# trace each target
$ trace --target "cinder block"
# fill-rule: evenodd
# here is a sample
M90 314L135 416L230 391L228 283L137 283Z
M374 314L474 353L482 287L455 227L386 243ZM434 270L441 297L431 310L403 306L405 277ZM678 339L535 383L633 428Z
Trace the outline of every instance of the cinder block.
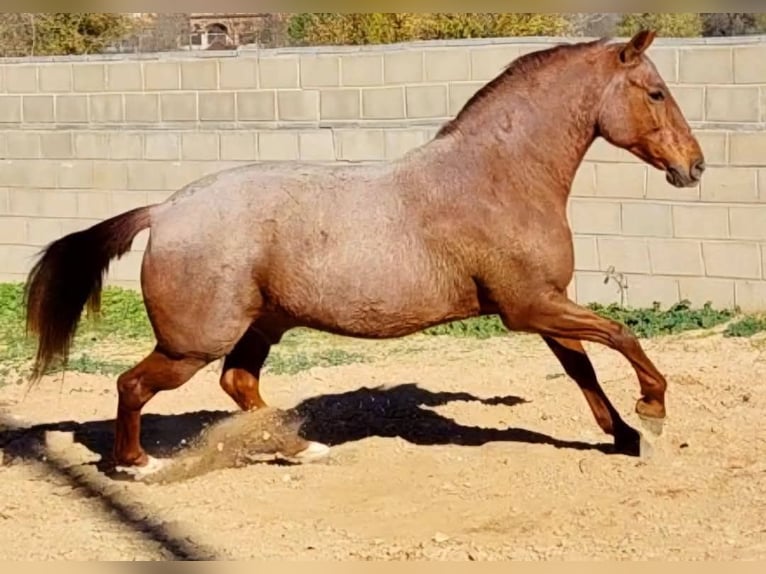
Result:
M75 193L77 200L77 213L79 217L88 219L102 220L115 215L111 208L109 194L103 191L79 191ZM78 231L87 227L87 225L81 223L78 227L71 231ZM78 222L84 220L74 220ZM68 229L71 226L67 225Z
M732 83L734 78L733 71L733 56L731 48L725 47L716 47L712 48L701 46L695 46L691 48L680 48L679 53L679 82L690 84L723 84Z
M689 300L694 307L700 307L709 302L714 308L721 309L732 309L735 305L734 281L729 279L719 279L703 277L682 277L678 279L679 283L679 293L681 300Z
M25 123L49 123L54 121L54 100L53 96L43 95L35 96L23 96L23 115Z
M646 167L641 164L599 163L596 166L596 195L604 197L641 198L645 195Z
M181 156L185 160L219 160L219 137L217 133L184 133L182 136L181 148L182 152Z
M759 279L761 275L761 258L758 243L732 242L715 242L709 241L702 244L706 275L714 277L730 278Z
M404 87L390 87L388 88L372 88L362 90L362 116L366 119L386 119L405 118Z
M178 62L145 62L143 65L144 89L148 91L175 90L180 89L180 67Z
M88 122L88 98L84 95L56 95L56 113L57 121L63 123L84 123Z
M384 84L383 61L383 57L378 55L354 55L341 57L341 63L342 85L347 86L376 86Z
M425 50L425 80L430 82L449 81L468 80L471 78L470 73L470 63L468 50L463 48L454 48L445 50Z
M706 86L706 102L705 119L709 121L754 122L759 121L759 92L757 87L735 86Z
M570 218L574 233L581 234L601 235L606 234L621 234L621 204L616 201L596 201L573 198L570 201Z
M360 129L356 130L344 130L336 132L336 148L339 152L339 159L349 161L381 160L385 158L385 139L383 130L371 130Z
M754 131L752 132L732 132L729 134L730 142L730 165L751 165L758 166L766 164L766 134Z
M386 84L397 84L418 83L423 81L424 70L423 67L423 55L422 51L403 51L399 52L386 53L384 56L384 80Z
M470 51L471 69L471 79L488 81L496 77L512 62L519 56L519 48L516 46L504 46L500 47L478 48Z
M157 163L149 161L132 161L127 165L128 173L128 190L164 190L164 173L162 169L158 169Z
M766 206L761 206L749 205L738 207L733 206L729 208L730 230L730 237L737 239L766 240Z
M449 114L452 116L456 116L468 101L478 90L482 88L483 84L479 82L462 82L460 83L451 83L449 87Z
M150 132L144 135L145 148L144 151L144 158L151 160L175 160L179 159L179 155L180 143L178 134L161 132L155 133Z
M106 80L108 90L114 92L128 92L141 91L143 88L143 80L140 62L116 62L107 64L106 69Z
M304 88L331 87L340 86L340 61L337 56L329 55L311 55L300 57L300 85Z
M34 216L59 216L63 217L72 216L76 213L76 202L73 194L57 190L49 190L24 188L22 189L11 189L9 195L9 202L8 213L13 215Z
M385 130L385 159L396 159L401 157L410 151L425 143L425 133L421 130Z
M41 134L41 153L44 158L53 159L65 159L70 158L74 155L73 150L72 133L67 131L55 131Z
M0 245L2 245L2 249L6 249L8 244L26 244L28 239L27 226L28 219L24 217L14 217L0 216Z
M197 93L184 93L180 94L160 94L160 104L162 121L197 121L198 117L197 110Z
M734 82L746 84L749 83L758 84L762 84L766 75L766 51L760 43L754 46L741 46L733 48L734 76Z
M32 265L37 259L39 255L39 247L33 246L13 245L0 250L0 271L3 277L12 280L23 281Z
M334 161L336 157L333 134L332 130L324 129L308 132L303 132L299 134L299 156L301 160L314 161Z
M93 162L90 160L69 160L71 161L60 162L59 166L58 181L58 187L62 188L85 189L93 188Z
M633 163L638 163L641 161L631 153L612 144L602 137L598 137L592 144L585 156L586 161L600 162Z
M62 237L61 220L53 218L31 218L27 220L28 233L27 240L29 245L44 246L48 244L52 241Z
M651 262L651 273L658 275L681 275L700 276L704 275L704 268L700 241L676 239L659 240L651 238L648 242Z
M323 120L333 120L356 119L360 118L360 90L356 89L329 89L320 91L320 118Z
M22 120L22 98L19 96L8 96L0 95L0 123L20 123Z
M218 64L216 60L209 60L188 61L181 62L181 87L185 90L214 90L218 88Z
M674 236L684 238L697 238L724 239L729 237L729 224L728 209L724 207L705 205L672 205Z
M256 89L258 86L258 59L242 57L235 60L221 60L219 64L219 72L220 76L219 80L221 89Z
M646 240L614 237L598 237L599 269L604 270L613 265L618 272L629 273L649 273L650 269L648 248Z
M603 273L598 273L578 272L576 278L576 286L575 290L577 302L582 305L587 305L591 303L597 303L605 305L616 303L621 303L620 289L612 280L605 284ZM627 293L625 293L626 301L627 304Z
M189 161L185 162L163 162L157 178L157 182L146 182L146 185L151 184L157 186L162 189L174 192L181 189L204 175L201 167L216 164L218 162L202 161ZM153 194L152 190L148 190L149 197ZM167 197L168 191L161 192Z
M622 203L622 230L624 235L655 237L671 237L673 233L671 205L652 203Z
M758 200L757 179L757 170L753 168L739 167L709 167L705 172L700 183L701 200L715 202L754 202Z
M277 92L278 106L278 116L280 120L293 121L314 121L318 120L319 114L319 95L317 91L313 90L281 90Z
M114 213L120 213L143 206L147 204L147 196L146 192L138 190L134 191L127 190L129 191L115 191L110 193L110 198L111 208Z
M705 112L705 90L703 87L691 86L673 86L670 90L687 121L699 121L703 120Z
M41 139L39 134L32 132L15 131L6 133L6 143L7 149L6 153L8 158L25 159L30 159L39 158L41 154Z
M234 160L255 161L257 158L256 143L256 138L254 134L248 131L220 133L220 159L225 160Z
M726 156L726 142L727 132L723 131L709 131L696 131L694 134L702 149L705 157L705 161L708 166L713 165L726 165L727 161Z
M269 132L263 131L258 133L257 147L259 160L297 160L299 157L299 149L297 133L290 131L277 131Z
M236 117L236 111L235 94L232 92L221 92L217 93L203 93L199 94L199 119L202 121L234 121Z
M299 70L298 59L293 56L276 56L274 57L261 58L259 61L259 86L262 88L296 88L300 87L299 78Z
M123 121L123 108L122 95L118 94L103 94L90 96L90 118L92 122L103 123L118 123Z
M591 197L596 195L596 163L584 162L579 167L572 183L570 192L572 196L579 197Z
M102 132L76 132L73 137L74 143L75 156L80 159L96 159L109 157L109 134Z
M742 312L749 313L761 313L766 311L766 282L762 281L735 281L735 302Z
M448 116L447 91L447 87L443 85L429 85L425 86L406 86L406 95L407 117L411 118L444 117Z
M242 121L270 121L276 119L275 91L270 91L244 92L236 93L237 120Z
M114 191L115 190L124 190L128 188L128 174L127 166L122 162L108 162L100 161L94 163L93 172L93 187L97 189Z
M658 303L664 308L670 307L679 301L679 289L677 279L668 277L637 275L628 276L627 303L630 307L638 308L644 308L651 307L654 303Z
M125 94L125 118L128 123L154 123L159 121L160 117L160 97L156 94Z
M143 157L143 140L141 135L136 133L127 133L111 132L109 135L109 157L116 160L139 159Z
M579 271L596 271L600 270L599 255L596 237L582 236L574 236L573 238L575 269Z
M16 64L5 66L5 88L10 93L34 93L38 91L37 83L38 65Z
M115 261L110 267L110 279L118 281L128 281L139 282L141 273L142 258L143 254L136 252L128 252L121 258Z
M102 64L92 64L78 63L73 65L73 87L75 92L88 92L88 93L105 91L106 86L106 77L105 66Z
M651 46L647 52L647 56L654 64L658 72L665 82L670 84L678 82L678 51L674 48Z
M72 90L72 64L67 64L63 63L46 64L40 65L38 70L39 91L48 93L69 92Z

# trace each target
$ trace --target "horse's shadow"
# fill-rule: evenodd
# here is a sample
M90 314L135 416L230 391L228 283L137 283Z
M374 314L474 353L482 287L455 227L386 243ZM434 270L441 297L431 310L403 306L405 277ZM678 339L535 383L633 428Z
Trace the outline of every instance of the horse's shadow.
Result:
M299 432L304 438L334 446L374 437L399 438L420 446L452 444L471 447L480 446L490 442L514 442L549 445L559 448L613 452L611 444L596 444L558 439L542 433L522 428L487 428L463 425L437 412L432 408L459 401L511 407L528 402L521 397L508 396L483 399L465 392L433 392L413 384L401 384L393 387L360 388L349 392L322 395L306 399L291 410L302 420ZM46 431L61 431L73 433L74 440L104 459L109 458L112 446L114 420L99 420L80 423L73 421L37 425L25 428L0 428L0 445L7 458L26 458L44 446ZM233 415L227 411L198 411L190 413L166 415L144 414L142 418L142 441L147 452L156 457L170 456L184 445L192 442L208 426Z

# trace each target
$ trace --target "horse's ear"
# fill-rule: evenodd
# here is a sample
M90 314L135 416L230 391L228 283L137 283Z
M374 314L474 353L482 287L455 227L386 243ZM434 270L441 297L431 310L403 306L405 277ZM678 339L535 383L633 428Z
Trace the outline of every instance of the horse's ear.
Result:
M648 30L644 29L636 33L623 47L620 51L620 58L621 62L628 64L634 63L640 56L651 44L656 36L656 32L653 30Z

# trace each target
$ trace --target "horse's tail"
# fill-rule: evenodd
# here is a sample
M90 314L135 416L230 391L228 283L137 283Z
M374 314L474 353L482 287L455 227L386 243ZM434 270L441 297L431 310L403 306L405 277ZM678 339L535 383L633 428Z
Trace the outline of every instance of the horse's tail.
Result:
M67 235L52 242L43 250L41 258L35 263L28 276L24 292L26 311L26 330L38 335L38 346L31 376L32 381L38 381L54 361L59 358L66 360L82 312L86 304L90 311L97 312L100 307L100 297L104 275L107 271L111 260L122 256L129 250L136 235L151 225L151 205L128 211L99 223L87 229Z

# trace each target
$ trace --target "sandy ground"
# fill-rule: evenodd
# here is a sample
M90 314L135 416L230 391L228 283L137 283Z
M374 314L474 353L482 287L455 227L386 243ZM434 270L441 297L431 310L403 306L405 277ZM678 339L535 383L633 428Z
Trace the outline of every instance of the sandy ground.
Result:
M345 348L370 356L369 362L313 369L292 375L265 374L262 391L268 403L281 408L298 407L307 416L300 433L333 446L327 460L305 465L261 463L222 468L166 484L146 484L109 478L95 464L109 448L116 405L113 377L68 373L65 379L51 377L25 395L26 386L11 384L0 388L0 439L5 463L0 467L0 559L167 559L445 559L468 560L529 559L762 559L766 557L766 350L765 341L725 339L718 335L692 334L644 342L645 349L669 379L668 422L650 457L642 460L608 453L609 439L598 429L580 392L538 337L518 336L481 341L427 336L392 342L344 341ZM164 455L193 440L205 425L235 410L218 386L216 367L210 367L181 389L155 398L145 410L144 444L153 454ZM587 347L607 393L629 422L639 425L631 411L639 391L631 368L617 353L591 344Z

